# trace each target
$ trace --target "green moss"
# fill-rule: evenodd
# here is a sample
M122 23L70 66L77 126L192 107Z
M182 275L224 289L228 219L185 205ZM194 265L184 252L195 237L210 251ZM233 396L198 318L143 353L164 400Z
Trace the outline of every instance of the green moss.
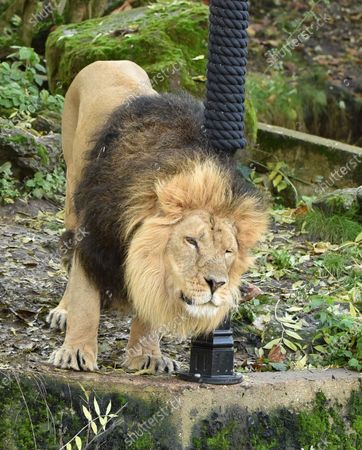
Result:
M89 423L83 413L83 405L89 410L93 418L98 417L93 406L95 396L103 415L111 401L111 413L117 414L116 418L110 419L110 428L104 436L97 436L97 448L114 449L122 450L126 448L141 450L155 450L159 448L170 448L179 449L178 436L170 414L165 414L160 421L142 429L139 425L149 423L162 406L165 407L167 401L148 393L145 397L141 393L137 394L119 393L114 390L94 392L93 386L86 386L82 389L78 386L46 378L27 378L11 372L7 378L0 372L0 393L1 401L0 428L0 450L22 450L35 448L34 441L35 436L36 448L51 450L59 449ZM87 441L87 428L80 434L84 448ZM127 440L134 429L139 432L127 447ZM95 436L90 432L89 439ZM86 391L90 399L86 400ZM96 448L91 446L86 448Z
M196 57L207 53L207 30L208 10L206 6L188 1L175 1L171 2L160 2L147 8L137 8L126 12L63 27L59 27L56 31L51 34L47 42L47 59L49 68L50 82L52 89L56 88L57 81L61 83L64 91L78 72L89 63L98 60L116 60L129 59L142 66L148 73L151 79L155 77L154 82L159 90L170 90L170 82L179 82L181 87L185 87L197 94L203 90L203 83L192 80L192 76L199 76L205 73L206 63L205 59L192 60ZM173 77L167 76L170 71L174 71Z
M200 450L205 448L205 445L208 450L227 450L231 449L231 442L230 438L235 427L235 423L231 422L226 426L219 429L221 427L216 427L216 432L211 436L207 437L207 428L208 424L204 422L202 433L206 436L205 439L196 438L194 441L194 450Z
M214 413L201 426L194 429L193 450L227 449L270 450L296 450L313 448L317 450L357 450L361 448L362 438L362 390L353 392L346 408L341 408L341 405L332 405L322 392L317 393L315 400L310 408L294 411L282 408L269 413L261 412L249 413L248 411L234 408L221 415Z
M157 448L157 443L153 437L150 433L147 433L142 436L136 440L134 444L132 444L130 448L136 450L156 450Z
M87 65L98 60L130 60L138 64L146 70L155 89L160 92L184 89L199 97L204 97L207 59L208 23L208 9L205 5L186 0L167 0L158 2L147 7L133 9L122 13L57 28L48 38L46 46L46 56L51 90L64 93L78 72ZM255 143L257 131L257 117L252 103L249 98L246 103L246 137L251 144Z
M351 422L353 430L356 432L356 441L358 449L362 448L362 390L356 392L356 391L352 393L350 400L348 404L348 418Z

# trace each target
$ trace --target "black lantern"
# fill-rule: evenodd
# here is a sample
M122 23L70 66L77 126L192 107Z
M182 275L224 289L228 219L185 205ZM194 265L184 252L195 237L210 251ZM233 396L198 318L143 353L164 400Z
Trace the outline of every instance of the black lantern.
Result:
M180 373L179 377L184 380L202 383L215 384L235 384L241 382L242 378L241 374L233 372L234 362L234 342L229 318L225 320L222 326L207 336L201 336L191 341L191 352L190 369L189 373Z

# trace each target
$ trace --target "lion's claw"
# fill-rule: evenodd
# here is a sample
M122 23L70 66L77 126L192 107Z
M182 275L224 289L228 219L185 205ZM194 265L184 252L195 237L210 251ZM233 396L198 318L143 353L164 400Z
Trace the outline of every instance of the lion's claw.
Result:
M59 329L62 331L64 331L66 327L67 317L67 312L66 310L62 308L56 307L50 311L46 319L46 321L50 324L50 328L55 329Z
M148 370L153 373L172 373L178 371L179 367L177 362L167 357L161 356L157 356L144 355L130 358L128 358L124 361L123 366L130 370Z
M63 369L72 369L78 371L93 371L98 369L96 362L96 358L94 357L93 352L87 351L84 349L62 346L61 348L53 352L50 357L49 362L54 365Z

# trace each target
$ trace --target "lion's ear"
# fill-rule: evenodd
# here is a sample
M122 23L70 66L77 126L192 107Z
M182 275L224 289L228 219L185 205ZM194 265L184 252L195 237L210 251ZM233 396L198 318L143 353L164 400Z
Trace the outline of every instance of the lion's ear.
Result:
M189 205L188 196L187 190L181 181L180 177L174 177L169 180L164 182L160 182L156 187L156 193L158 201L157 205L161 214L171 217L175 219L182 216L183 212L187 209Z
M240 200L238 205L234 212L234 219L237 232L237 239L241 249L250 249L259 241L266 232L268 227L268 216L265 208L261 203L259 199L252 197L245 197Z

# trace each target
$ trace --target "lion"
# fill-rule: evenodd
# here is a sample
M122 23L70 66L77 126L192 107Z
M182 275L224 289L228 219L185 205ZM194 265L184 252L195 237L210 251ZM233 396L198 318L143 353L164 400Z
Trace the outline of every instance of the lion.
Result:
M65 230L63 238L63 251L69 267L69 280L59 305L49 313L50 327L66 329L64 344L50 356L50 363L62 368L93 371L97 369L97 342L101 307L117 306L134 314L124 362L125 367L132 370L148 369L156 373L177 371L177 362L163 356L160 349L160 335L169 332L183 337L209 333L221 323L240 299L240 278L251 262L250 250L266 231L267 217L263 199L238 173L229 158L211 148L208 143L203 125L203 104L186 94L159 94L153 89L145 71L131 61L100 61L85 67L75 78L66 94L62 127L62 142L67 171L66 177Z

